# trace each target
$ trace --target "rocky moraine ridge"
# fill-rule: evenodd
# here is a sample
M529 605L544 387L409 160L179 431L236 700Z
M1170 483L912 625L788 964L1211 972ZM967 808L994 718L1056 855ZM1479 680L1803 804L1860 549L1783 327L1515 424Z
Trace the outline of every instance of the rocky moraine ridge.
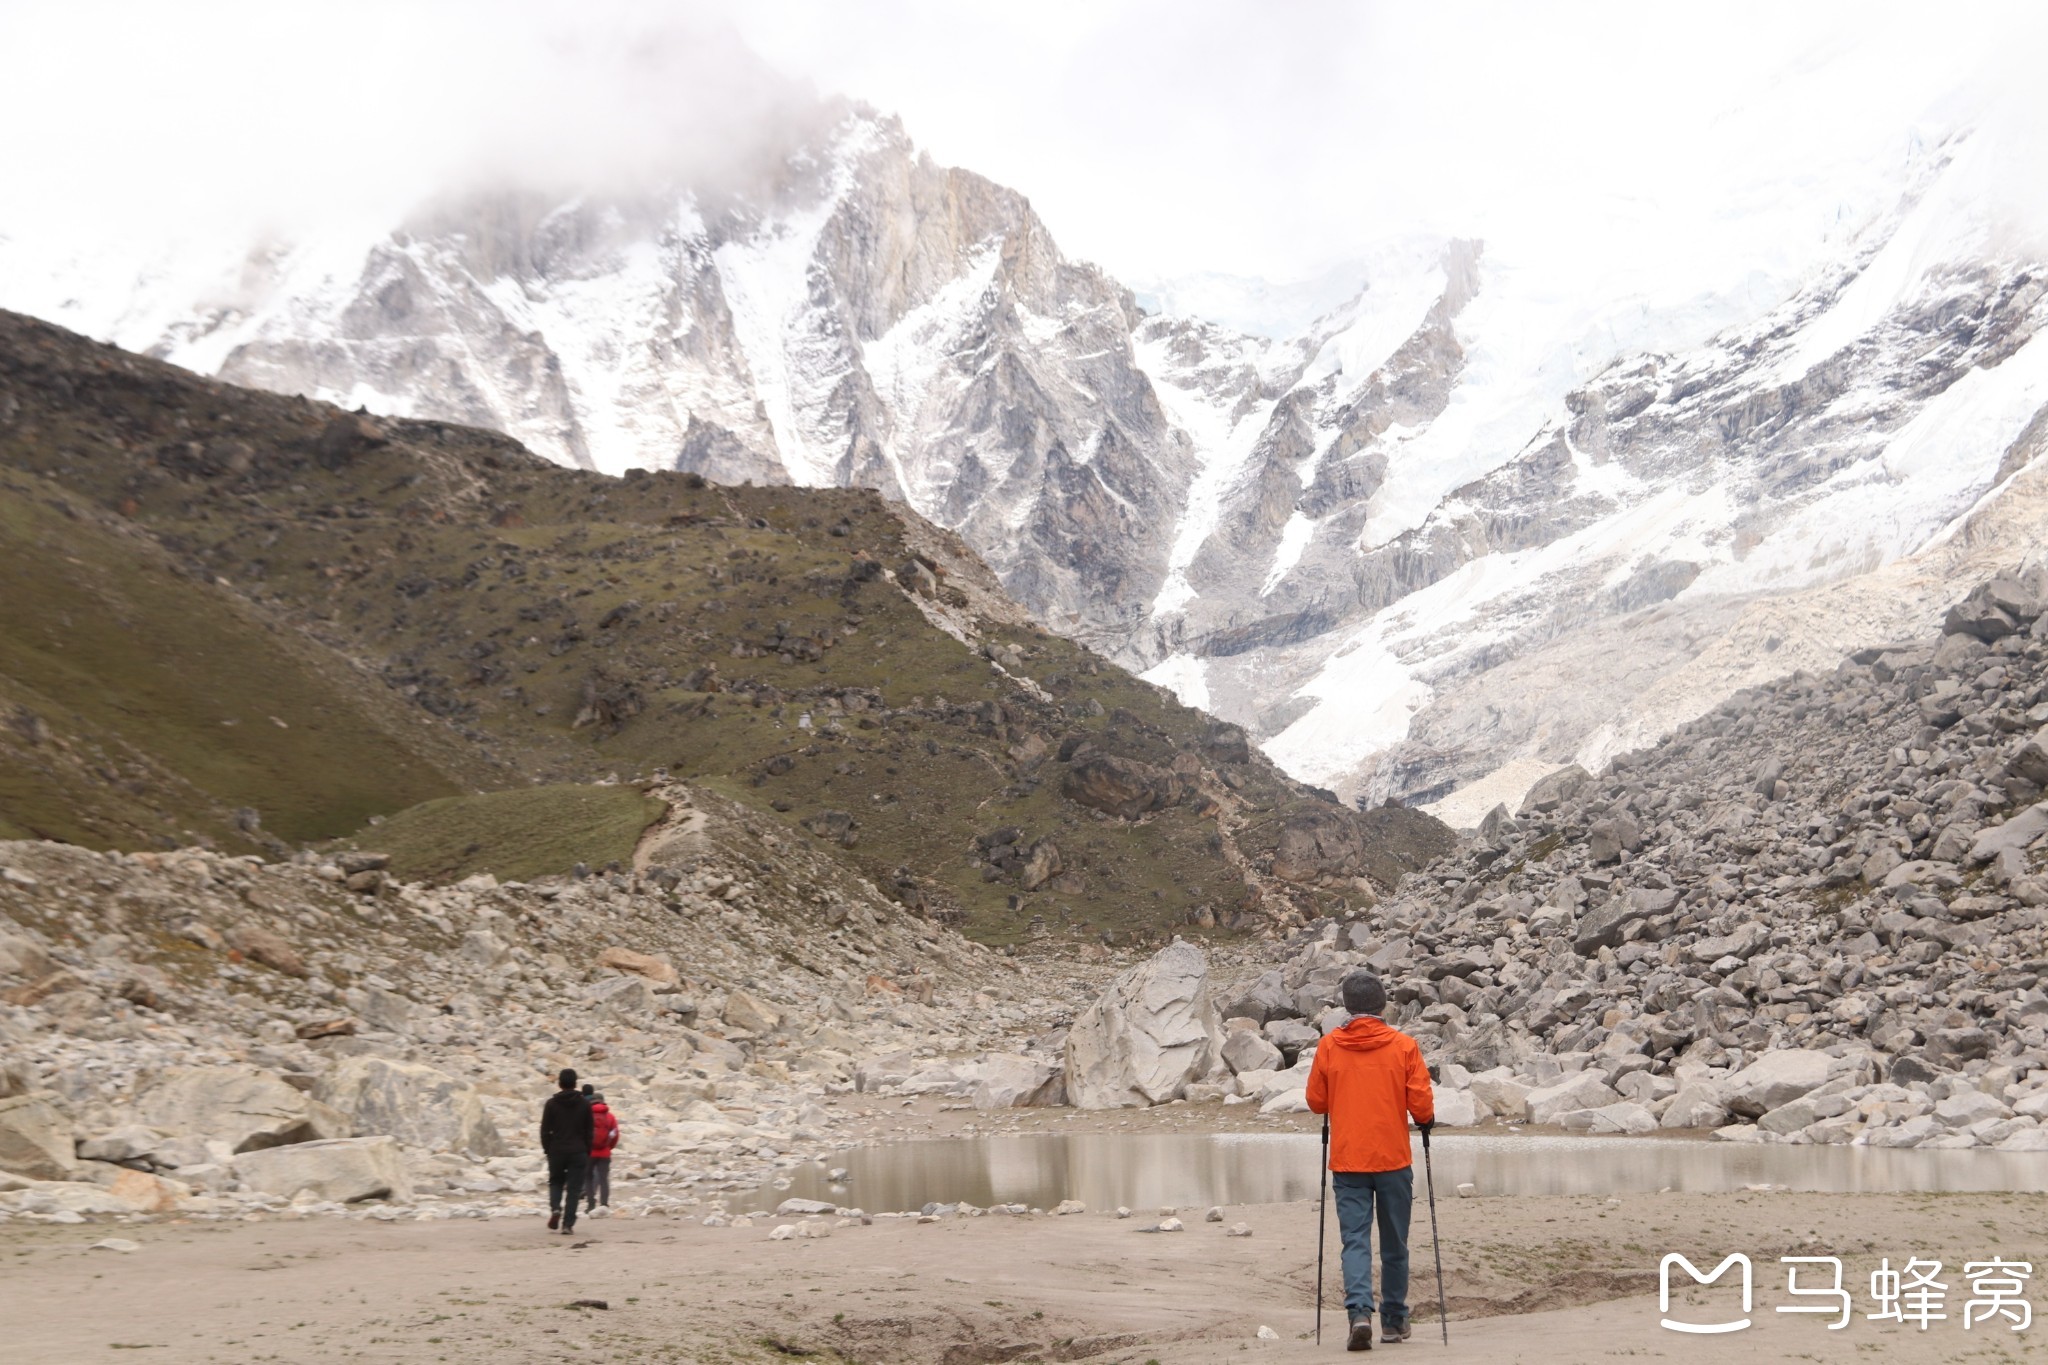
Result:
M555 1068L576 1065L607 1092L629 1129L619 1157L620 1213L722 1217L723 1198L858 1140L872 1109L824 1107L829 1098L888 1087L916 1095L918 1070L946 1053L979 1059L982 1106L1011 1104L1018 1074L1054 1079L1014 1054L1043 1018L1073 1010L1029 983L1016 964L899 905L799 842L783 840L716 796L672 787L664 795L705 826L700 845L666 865L501 885L484 876L447 888L397 883L364 852L272 862L199 850L105 855L56 843L0 842L0 1216L61 1222L170 1213L198 1217L341 1211L421 1218L519 1216L538 1210L545 1176L531 1133Z
M2048 1150L2048 800L2048 573L1984 583L1948 613L1941 637L1864 648L1828 674L1801 673L1739 694L1652 748L1618 757L1601 776L1568 767L1539 782L1517 812L1498 806L1457 854L1438 861L1365 920L1313 928L1228 1008L1231 1028L1283 1042L1336 1021L1336 983L1360 965L1384 972L1393 986L1395 1022L1420 1036L1439 1075L1440 1112L1453 1124L1498 1118L1600 1133L1709 1128L1725 1140ZM1299 1081L1284 1073L1261 1082L1267 1095Z

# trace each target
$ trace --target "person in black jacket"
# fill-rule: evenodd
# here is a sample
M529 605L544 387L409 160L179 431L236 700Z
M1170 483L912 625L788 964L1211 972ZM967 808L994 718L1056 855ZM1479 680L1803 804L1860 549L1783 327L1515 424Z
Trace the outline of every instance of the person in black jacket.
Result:
M544 1104L539 1135L549 1171L550 1231L558 1227L565 1236L573 1231L591 1151L594 1125L590 1105L577 1090L578 1076L573 1069L563 1069L558 1076L559 1091Z

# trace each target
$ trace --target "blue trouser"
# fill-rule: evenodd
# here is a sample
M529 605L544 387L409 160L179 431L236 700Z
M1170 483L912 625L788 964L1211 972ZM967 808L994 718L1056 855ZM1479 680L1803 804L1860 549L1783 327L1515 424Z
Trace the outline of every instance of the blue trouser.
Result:
M1381 1297L1380 1311L1384 1323L1396 1326L1407 1323L1409 1312L1406 1296L1409 1277L1407 1242L1413 1191L1412 1167L1389 1171L1364 1173L1333 1172L1331 1176L1342 1244L1342 1263L1347 1314L1352 1317L1376 1312L1372 1284L1372 1229L1376 1217L1380 1235Z

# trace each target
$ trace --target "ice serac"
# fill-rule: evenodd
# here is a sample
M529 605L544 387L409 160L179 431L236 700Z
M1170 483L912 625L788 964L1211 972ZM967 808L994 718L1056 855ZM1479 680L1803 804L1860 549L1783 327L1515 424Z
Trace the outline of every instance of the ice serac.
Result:
M1223 1041L1220 1016L1208 982L1206 956L1191 944L1178 940L1145 962L1118 974L1095 1003L1079 1017L1069 1033L1064 1057L1067 1102L1080 1109L1154 1106L1182 1096L1188 1083L1202 1077L1220 1060Z

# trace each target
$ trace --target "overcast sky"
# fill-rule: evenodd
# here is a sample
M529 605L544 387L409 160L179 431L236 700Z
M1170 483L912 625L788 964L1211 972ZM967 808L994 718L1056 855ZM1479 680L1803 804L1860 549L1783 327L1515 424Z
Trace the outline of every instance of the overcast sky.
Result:
M2042 37L2041 6L1820 3L1755 5L1331 3L1326 0L1103 0L986 4L954 0L754 0L732 5L504 0L125 4L0 0L0 232L38 221L117 221L167 233L260 217L286 225L351 214L386 215L449 183L585 169L637 174L735 155L809 86L895 111L938 159L977 170L1029 194L1065 249L1137 282L1202 271L1299 279L1353 255L1374 238L1414 230L1508 238L1635 239L1755 203L1816 218L1838 196L1902 161L1912 141L1978 115L1983 100L2039 84L2017 64ZM735 30L765 68L707 34Z

